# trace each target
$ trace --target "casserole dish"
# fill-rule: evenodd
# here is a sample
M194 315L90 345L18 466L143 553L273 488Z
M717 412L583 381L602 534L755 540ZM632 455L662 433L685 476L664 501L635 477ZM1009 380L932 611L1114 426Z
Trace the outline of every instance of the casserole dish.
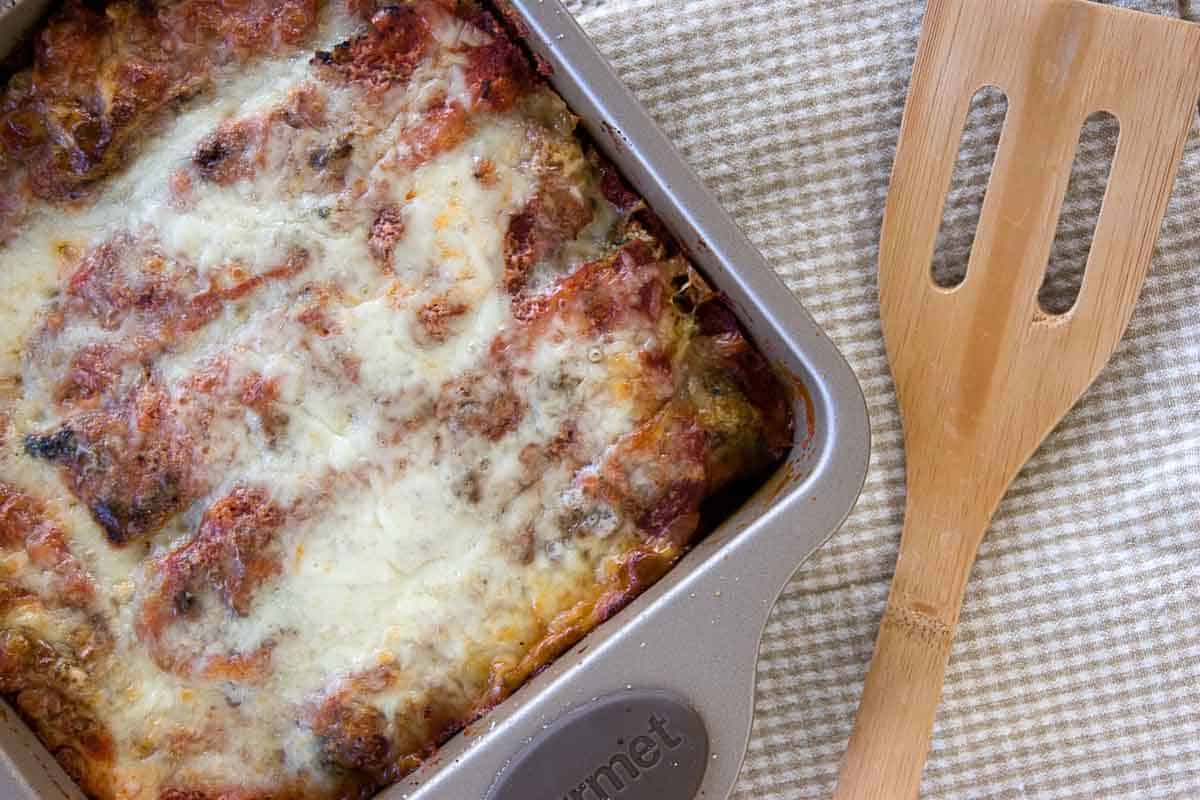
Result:
M840 523L861 486L867 455L865 411L849 369L680 161L559 5L548 3L516 4L511 10L528 44L553 72L551 82L584 121L592 137L642 193L695 262L725 295L764 352L798 386L794 398L798 435L789 460L771 481L702 543L666 579L613 622L586 639L520 693L523 700L508 702L442 750L437 758L384 796L482 797L498 771L530 733L582 701L627 686L672 690L692 704L709 730L713 760L704 779L705 796L721 796L731 787L749 727L751 669L758 636L773 594L798 562ZM63 776L17 764L21 753L47 763L43 752L12 750L17 780L46 792L48 786L69 787ZM689 631L694 645L679 637Z

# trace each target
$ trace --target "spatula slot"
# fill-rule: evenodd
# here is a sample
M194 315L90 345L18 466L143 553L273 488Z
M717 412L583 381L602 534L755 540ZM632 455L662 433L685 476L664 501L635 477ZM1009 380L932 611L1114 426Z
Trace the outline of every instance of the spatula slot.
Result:
M964 282L989 180L995 160L1001 133L1008 108L1007 96L999 87L988 85L978 90L972 98L964 123L958 152L943 210L941 223L937 234L931 268L933 282L942 289L952 289Z
M1094 234L1106 193L1120 131L1119 121L1111 113L1100 111L1089 116L1082 127L1064 201L1059 217L1046 273L1038 294L1039 308L1048 315L1060 315L1069 311L1077 300L1091 249Z

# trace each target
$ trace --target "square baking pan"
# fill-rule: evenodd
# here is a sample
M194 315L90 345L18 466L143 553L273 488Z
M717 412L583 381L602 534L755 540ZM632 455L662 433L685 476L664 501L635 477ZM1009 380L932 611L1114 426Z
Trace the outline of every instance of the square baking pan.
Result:
M642 690L664 692L692 709L708 735L697 797L721 800L731 793L749 739L758 646L771 606L794 570L839 527L859 495L869 462L869 426L863 395L847 363L665 137L558 0L509 0L503 10L594 141L636 188L712 284L727 297L743 326L792 388L797 437L787 460L751 497L695 545L670 572L619 613L592 632L496 708L451 740L426 765L380 795L378 800L542 800L497 786L497 776L510 773L514 759L524 760L531 741L537 748L554 735L554 721L583 713L600 698L635 696ZM0 799L81 798L80 792L11 709L0 706ZM547 800L563 798L638 800L654 780L612 783L567 782L545 794ZM43 0L0 0L0 57L49 4ZM571 769L589 770L588 751L576 727L563 733L551 756Z

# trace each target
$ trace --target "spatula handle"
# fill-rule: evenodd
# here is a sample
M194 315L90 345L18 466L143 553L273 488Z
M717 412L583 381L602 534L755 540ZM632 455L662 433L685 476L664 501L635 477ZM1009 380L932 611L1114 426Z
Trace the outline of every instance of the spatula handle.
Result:
M905 521L895 573L835 796L836 800L911 800L917 797L944 680L944 676L966 586L980 541L1004 487L976 485L967 466L948 457L928 459L915 451L907 466L907 491Z
M917 796L941 692L954 629L935 616L915 610L898 597L894 588L880 627L875 650L835 796L836 800L908 800Z

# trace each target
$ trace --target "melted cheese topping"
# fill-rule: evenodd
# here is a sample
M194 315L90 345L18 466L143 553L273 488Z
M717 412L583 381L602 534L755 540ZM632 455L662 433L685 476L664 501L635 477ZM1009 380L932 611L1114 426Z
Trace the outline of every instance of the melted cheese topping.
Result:
M556 95L533 81L511 102L493 100L505 74L488 75L480 88L479 57L498 33L431 4L415 5L417 18L376 19L376 35L338 9L328 10L309 50L259 61L215 76L215 89L192 99L82 208L35 206L0 254L0 375L5 428L0 467L8 498L26 492L65 533L70 553L90 578L90 601L61 603L56 574L33 551L9 551L0 576L26 593L3 610L5 629L32 631L81 667L80 702L105 731L76 773L100 797L158 799L173 787L233 796L340 796L402 775L453 729L504 695L565 642L608 612L597 606L629 567L629 554L677 555L679 542L649 540L619 492L598 487L673 399L674 373L694 323L661 298L685 272L680 261L630 260L626 268L597 274L607 294L584 282L598 263L621 264L627 219L602 193L597 166L572 135L573 120ZM428 31L397 77L338 72L343 39L387 44L400 34L381 23ZM629 497L675 495L654 490L663 472L683 463L666 450L624 476ZM90 650L74 645L80 629L92 631Z

